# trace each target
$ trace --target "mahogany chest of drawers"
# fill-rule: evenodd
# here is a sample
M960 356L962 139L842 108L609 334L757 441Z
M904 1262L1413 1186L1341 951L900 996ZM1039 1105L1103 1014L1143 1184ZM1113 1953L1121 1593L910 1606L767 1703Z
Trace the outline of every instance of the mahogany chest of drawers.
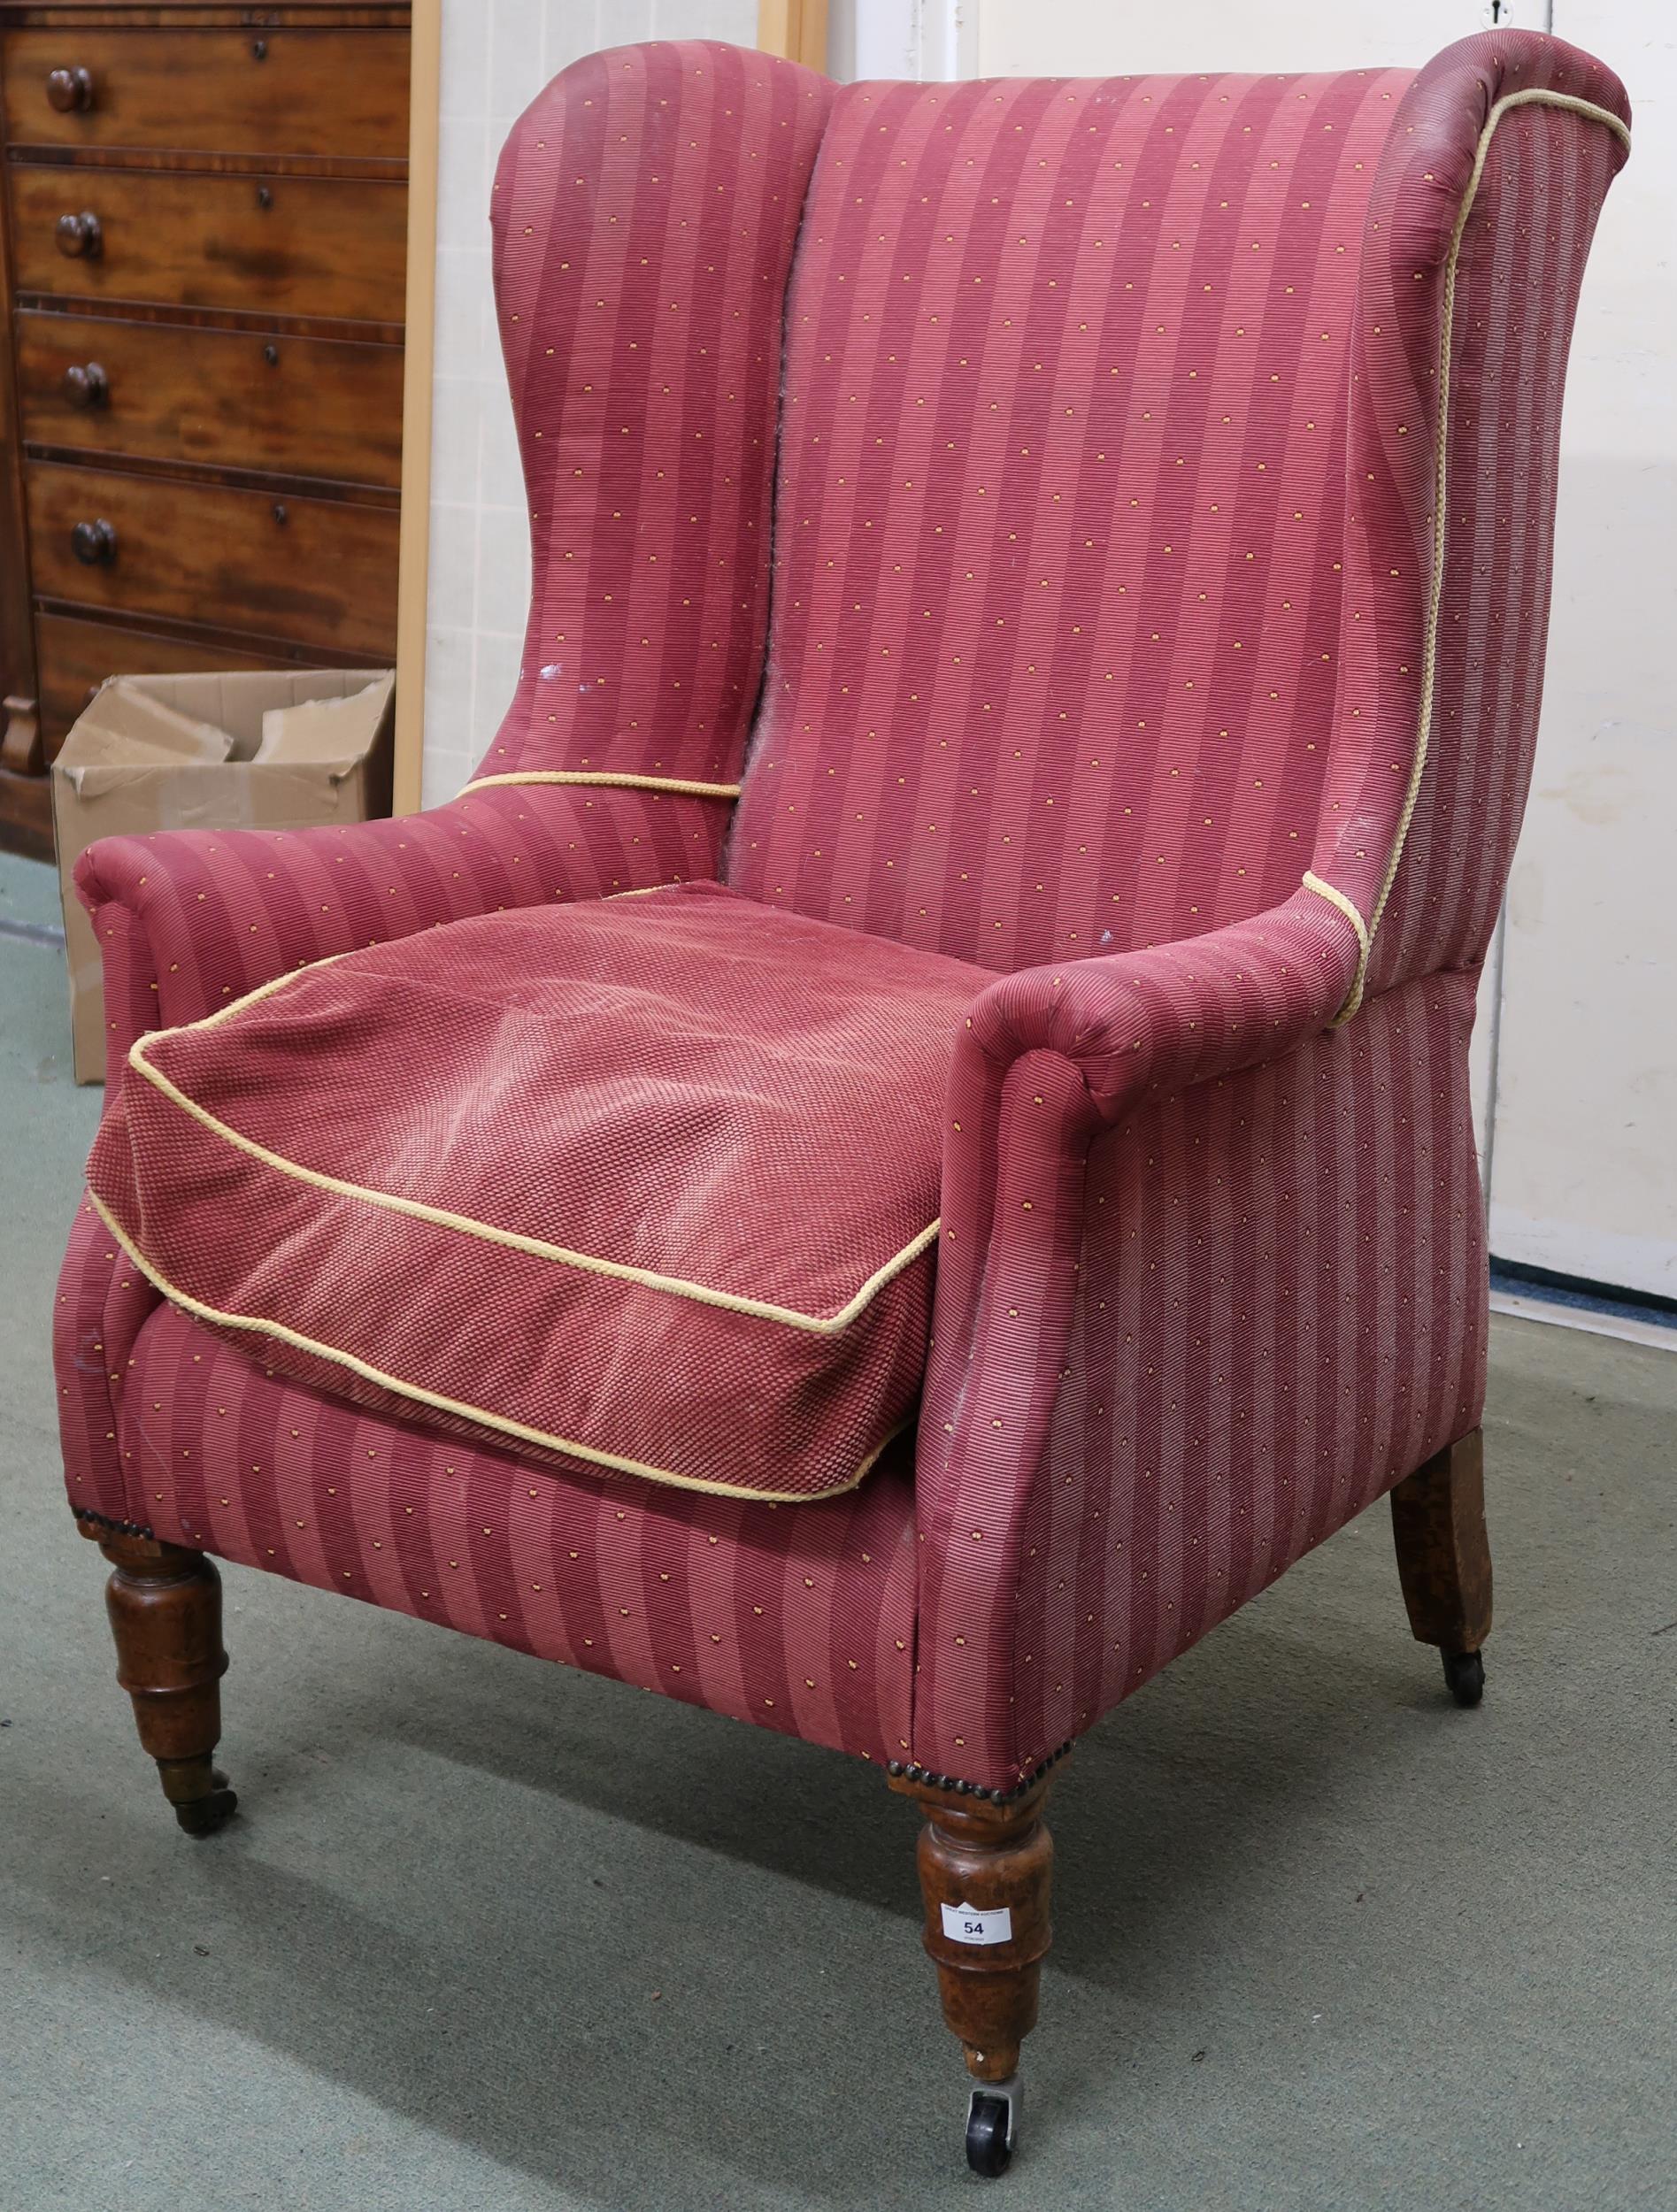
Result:
M275 7L0 0L0 848L50 853L47 765L94 686L108 675L212 667L392 664L395 656L407 198L409 8L298 0Z

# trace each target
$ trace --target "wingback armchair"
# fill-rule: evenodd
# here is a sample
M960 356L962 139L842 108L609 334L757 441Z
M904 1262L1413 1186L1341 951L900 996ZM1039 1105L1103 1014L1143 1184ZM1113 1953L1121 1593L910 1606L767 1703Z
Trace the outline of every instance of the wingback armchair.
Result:
M491 209L500 319L530 505L535 585L519 687L475 781L430 812L340 830L169 833L97 844L77 872L104 955L112 1084L58 1299L58 1372L70 1503L109 1557L119 1678L183 1827L206 1835L235 1806L219 1770L219 1556L412 1614L865 1758L920 1806L925 1940L972 2075L968 2157L998 2172L1017 2139L1019 2057L1050 1938L1047 1789L1074 1739L1316 1544L1389 1492L1407 1614L1460 1705L1478 1703L1491 1601L1479 1463L1488 1291L1466 1059L1476 988L1521 815L1539 712L1564 364L1592 227L1629 141L1619 81L1558 40L1501 30L1409 72L849 86L723 44L650 44L594 55L538 94L502 156Z

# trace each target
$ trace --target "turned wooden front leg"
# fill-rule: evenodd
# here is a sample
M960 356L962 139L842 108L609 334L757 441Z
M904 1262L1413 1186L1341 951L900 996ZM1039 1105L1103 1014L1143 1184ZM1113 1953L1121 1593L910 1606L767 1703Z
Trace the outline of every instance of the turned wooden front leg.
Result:
M211 1756L220 1735L219 1682L228 1663L222 1645L220 1583L215 1565L203 1554L140 1536L91 1531L114 1570L107 1584L107 1607L117 1649L119 1685L130 1695L142 1746L156 1760L164 1792L183 1829L195 1835L207 1835L221 1825L237 1801Z
M981 2082L1003 2082L1018 2072L1021 2041L1036 2022L1041 1963L1050 1945L1050 1894L1053 1843L1042 1813L1050 1780L1045 1777L1018 1798L1002 1803L904 1778L893 1777L890 1786L917 1800L927 1815L917 1852L925 1911L924 1947L936 1966L944 2018L963 2046L967 2068ZM1006 1939L977 1941L974 1937L994 1938L1004 1926Z
M1484 1513L1481 1433L1477 1429L1436 1455L1391 1491L1394 1536L1404 1596L1414 1638L1450 1652L1478 1652L1491 1628L1492 1576Z

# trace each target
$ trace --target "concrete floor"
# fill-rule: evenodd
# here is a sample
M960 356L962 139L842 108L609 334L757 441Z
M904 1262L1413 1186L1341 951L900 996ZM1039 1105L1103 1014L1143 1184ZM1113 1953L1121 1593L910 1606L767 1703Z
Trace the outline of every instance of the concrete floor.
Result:
M61 1499L46 1348L50 1286L99 1098L70 1087L58 955L0 936L0 1309L6 1540L0 1547L0 2205L5 2211L537 2212L936 2207L980 2201L958 2157L961 2078L916 1940L912 1814L862 1765L237 1568L227 1571L227 1757L245 1809L220 1839L195 1846L173 1828L112 1679L96 1555L75 1537ZM1488 1432L1499 1618L1481 1710L1450 1709L1433 1656L1406 1638L1383 1510L1343 1532L1141 1694L1082 1745L1057 1790L1058 1940L1030 2051L1027 2147L987 2201L1027 2212L1668 2212L1677 2202L1677 1882L1673 1854L1677 1589L1673 1478L1677 1357L1530 1325L1497 1324ZM0 862L0 916L51 921L51 878Z

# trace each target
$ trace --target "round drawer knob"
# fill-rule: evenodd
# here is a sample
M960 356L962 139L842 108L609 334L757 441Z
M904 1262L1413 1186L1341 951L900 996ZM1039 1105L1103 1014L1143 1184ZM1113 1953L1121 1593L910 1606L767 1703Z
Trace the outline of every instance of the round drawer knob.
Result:
M67 257L97 258L102 251L103 236L99 217L90 210L80 213L61 215L57 223L56 235L58 250Z
M94 361L83 365L72 365L65 370L61 381L61 389L67 403L79 409L88 409L105 403L109 396L109 386L107 375L102 365Z
M87 566L108 565L114 561L117 549L117 533L114 526L107 518L79 521L72 531L72 548L77 560Z
M46 81L46 94L49 104L55 111L65 113L88 111L93 104L94 86L91 73L85 66L55 68L49 73Z

